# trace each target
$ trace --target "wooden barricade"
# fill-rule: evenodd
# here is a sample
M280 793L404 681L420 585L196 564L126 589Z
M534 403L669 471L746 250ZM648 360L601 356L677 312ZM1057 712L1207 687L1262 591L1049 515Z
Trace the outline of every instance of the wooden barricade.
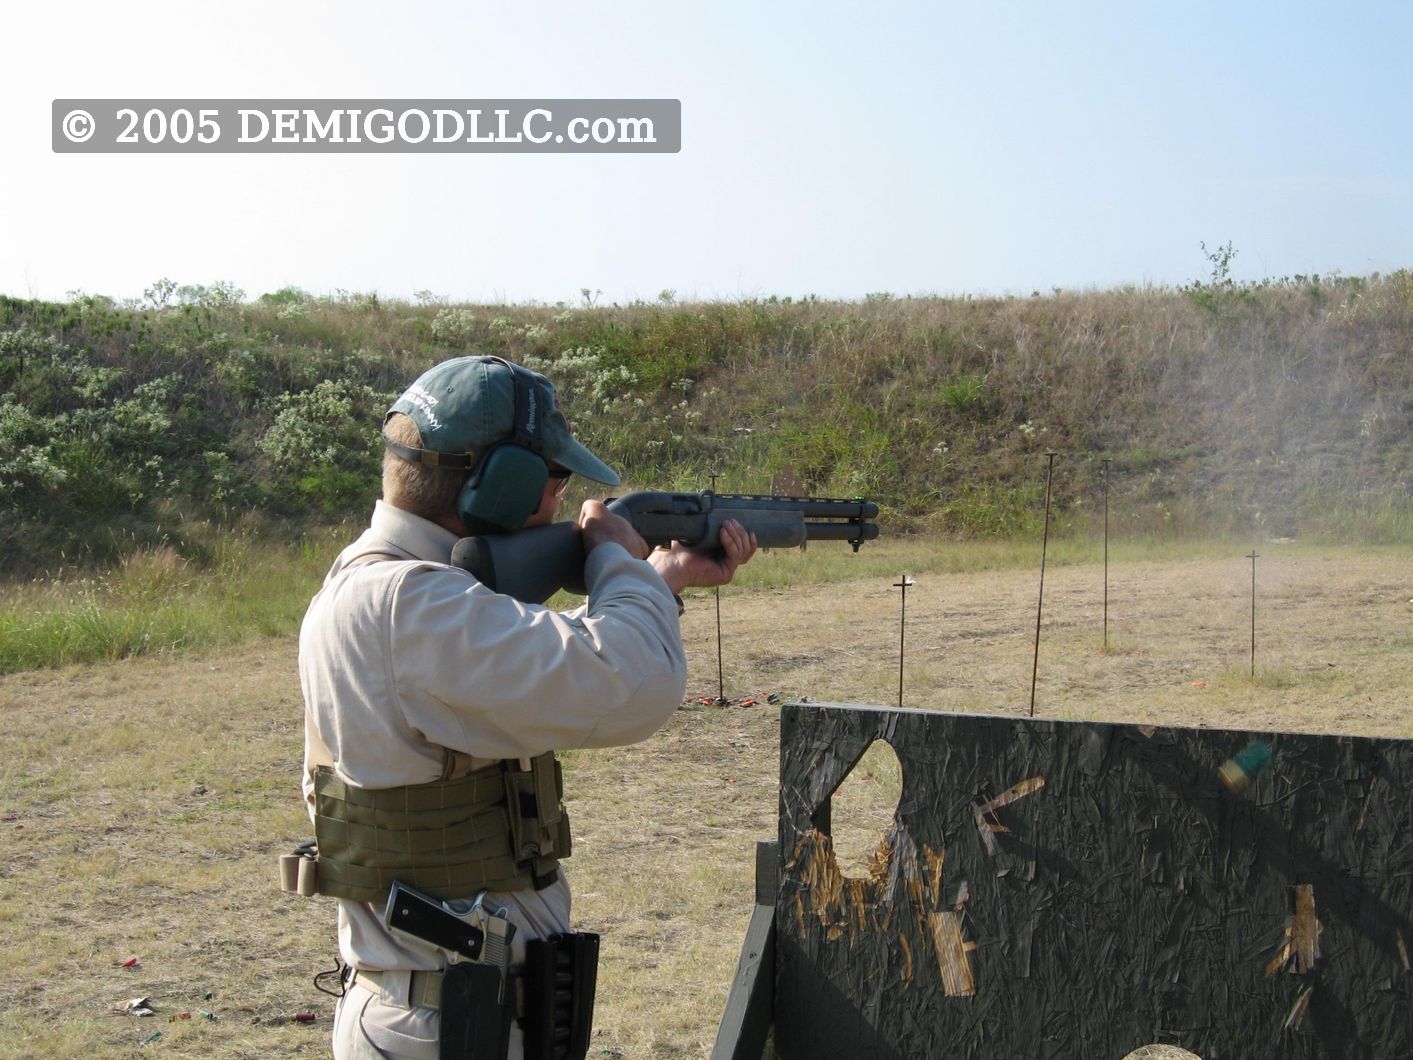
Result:
M774 1054L786 1060L929 1058L1119 1060L1148 1045L1178 1046L1206 1060L1413 1057L1413 741L1100 724L793 703L782 708L780 835L758 851L757 905L713 1055L718 1060ZM831 796L874 740L888 741L902 765L902 798L867 879L846 878L837 869L831 842Z

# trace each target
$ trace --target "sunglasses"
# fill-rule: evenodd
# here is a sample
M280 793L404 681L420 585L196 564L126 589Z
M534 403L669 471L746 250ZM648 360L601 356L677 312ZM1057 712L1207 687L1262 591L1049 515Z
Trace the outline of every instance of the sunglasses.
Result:
M554 481L553 494L557 497L563 496L567 488L568 482L574 473L570 470L565 468L551 466L548 470L548 477Z

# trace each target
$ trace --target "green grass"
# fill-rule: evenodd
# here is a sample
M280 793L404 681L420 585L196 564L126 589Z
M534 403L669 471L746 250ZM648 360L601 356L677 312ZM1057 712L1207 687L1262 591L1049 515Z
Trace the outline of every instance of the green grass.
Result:
M207 648L255 637L292 635L343 538L332 535L300 544L274 544L236 533L209 564L199 565L166 548L136 553L125 564L104 573L72 579L9 583L0 606L0 673ZM737 584L745 588L783 588L889 575L897 572L924 573L1010 568L1039 562L1039 543L997 540L951 542L914 536L866 544L856 556L844 543L817 544L806 550L764 552L740 573ZM1055 542L1050 562L1078 562L1091 557L1092 548L1081 542ZM556 606L572 606L578 599L561 593L550 602Z
M1253 677L1250 666L1229 668L1220 672L1214 678L1211 684L1229 691L1242 689L1282 691L1302 687L1318 687L1323 684L1329 684L1333 679L1332 675L1323 671L1309 671L1303 672L1284 667L1271 667L1262 665L1259 660Z
M91 662L111 661L132 656L209 647L255 637L292 635L339 545L332 535L295 544L273 544L240 533L232 534L209 564L198 564L165 547L133 554L123 565L106 572L73 579L17 581L5 586L0 611L0 673Z
M214 548L208 563L185 560L169 547L135 553L121 566L100 574L50 581L10 582L0 603L0 674L136 656L204 649L258 637L293 635L338 548L353 536L348 528L291 543L273 543L253 533L233 532ZM1040 569L1040 540L1014 538L950 539L936 535L902 534L864 544L856 554L845 543L815 543L806 549L764 551L736 576L735 589L778 590L909 574L920 577L993 570ZM1242 556L1250 547L1249 540L1153 533L1110 540L1110 564ZM1077 534L1050 538L1046 562L1051 567L1097 562L1102 556L1102 538ZM561 592L549 601L555 607L573 607L580 599ZM1319 541L1268 547L1298 550L1322 547ZM691 589L688 596L705 596L710 590Z

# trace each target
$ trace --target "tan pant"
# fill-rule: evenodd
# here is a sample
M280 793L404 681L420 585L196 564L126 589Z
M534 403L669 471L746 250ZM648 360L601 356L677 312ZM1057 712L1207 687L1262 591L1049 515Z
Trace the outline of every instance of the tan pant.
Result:
M337 1006L334 1022L333 1055L338 1060L439 1060L439 1013L434 1009L408 1006L386 998L380 991L355 980Z
M338 1060L439 1060L439 1013L431 1008L408 1006L406 998L406 981L395 982L381 990L355 979L337 1006L334 1020L333 1055ZM506 1060L523 1060L523 1039L520 1027L512 1022Z

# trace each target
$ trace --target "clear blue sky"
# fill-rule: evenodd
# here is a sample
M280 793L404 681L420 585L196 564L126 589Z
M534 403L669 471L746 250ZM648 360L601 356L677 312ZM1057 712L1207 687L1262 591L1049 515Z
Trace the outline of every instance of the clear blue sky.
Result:
M584 286L620 302L674 288L680 297L992 293L1187 281L1209 272L1198 243L1236 245L1238 278L1336 271L1355 275L1413 266L1412 5L1405 3L1149 3L687 4L283 2L51 3L8 9L0 83L10 119L0 176L0 293L57 298L74 289L131 298L164 275L185 284L229 280L253 296L290 283L320 294L340 289L406 296L425 288L456 300L577 301ZM670 97L682 100L684 150L673 156L57 156L50 151L50 100L78 98L313 98Z

